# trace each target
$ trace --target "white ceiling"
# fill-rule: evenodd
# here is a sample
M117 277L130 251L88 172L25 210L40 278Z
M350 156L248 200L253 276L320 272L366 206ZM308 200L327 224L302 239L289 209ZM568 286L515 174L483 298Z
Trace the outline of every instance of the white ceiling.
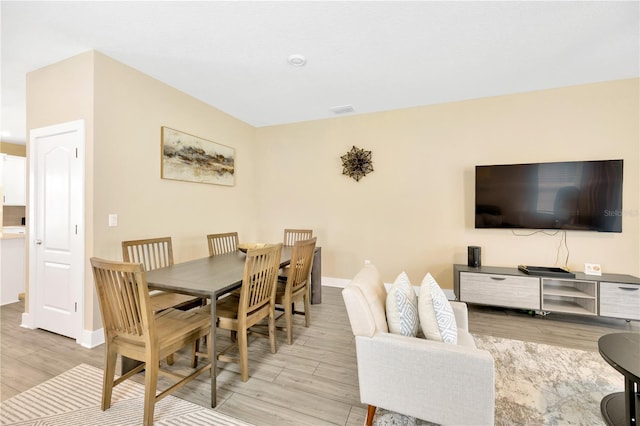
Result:
M639 1L463 2L402 1L246 2L242 1L32 2L1 0L1 128L4 141L25 143L25 77L26 73L93 48L162 81L256 127L335 117L330 107L353 105L356 114L640 76L640 5ZM308 65L297 68L286 63L290 54L305 54Z

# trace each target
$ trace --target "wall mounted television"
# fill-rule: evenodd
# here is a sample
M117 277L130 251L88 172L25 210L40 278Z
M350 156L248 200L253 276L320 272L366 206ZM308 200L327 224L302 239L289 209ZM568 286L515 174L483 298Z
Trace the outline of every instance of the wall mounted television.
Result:
M622 232L622 206L623 160L604 160L600 161L582 161L495 165L478 165L475 170L475 228L508 228L580 230L606 232Z

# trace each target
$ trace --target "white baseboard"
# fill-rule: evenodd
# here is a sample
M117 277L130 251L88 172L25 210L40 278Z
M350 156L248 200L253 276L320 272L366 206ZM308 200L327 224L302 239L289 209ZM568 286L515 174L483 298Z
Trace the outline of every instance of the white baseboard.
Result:
M80 337L77 341L81 346L91 349L96 347L104 343L104 332L103 328L96 330L83 330ZM342 288L345 288L352 279L347 279L328 277L322 277L322 286ZM33 316L26 312L22 314L21 328L35 329L34 318ZM449 289L442 289L449 300L455 300L455 296L453 290ZM390 284L384 284L388 286Z
M330 277L324 277L324 275L321 279L322 286L333 287L341 288L345 288L351 280L351 279L334 278Z
M36 329L35 324L33 316L26 312L22 313L21 323L20 327L31 329Z
M82 346L90 349L100 345L104 343L104 332L103 328L94 331L86 330L82 330L81 336L75 341ZM24 328L31 329L36 329L35 323L34 316L29 313L24 312L26 313L22 313L22 320L20 326Z
M321 280L322 286L332 287L345 288L349 283L352 279L347 279L328 277L323 276ZM453 289L443 289L443 293L444 292L448 300L456 300L456 298ZM392 285L388 283L384 283L387 289ZM418 293L419 286L414 286L416 289L416 293Z
M105 329L101 328L93 331L89 330L83 330L80 338L77 342L82 346L91 349L96 347L104 343L104 330Z

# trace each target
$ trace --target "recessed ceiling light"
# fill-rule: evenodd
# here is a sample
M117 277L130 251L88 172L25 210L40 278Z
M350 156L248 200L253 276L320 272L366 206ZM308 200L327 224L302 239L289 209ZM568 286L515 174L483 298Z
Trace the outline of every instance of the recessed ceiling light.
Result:
M288 63L293 66L300 67L305 65L306 63L306 59L303 55L297 54L293 54L288 57Z

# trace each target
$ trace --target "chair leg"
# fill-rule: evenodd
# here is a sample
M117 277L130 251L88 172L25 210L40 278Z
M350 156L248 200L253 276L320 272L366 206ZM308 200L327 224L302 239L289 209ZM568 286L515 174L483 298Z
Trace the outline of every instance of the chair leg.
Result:
M173 365L174 363L174 354L171 354L166 357L166 361L168 365Z
M112 393L114 382L115 369L117 358L117 354L107 342L106 348L105 361L105 370L103 374L103 386L101 407L102 411L103 411L109 408L111 404Z
M191 366L191 368L196 368L198 363L198 359L197 354L199 350L200 339L196 339L192 344Z
M273 307L270 312L269 314L268 323L268 332L270 341L271 351L272 353L276 353L276 337L275 314L275 307Z
M304 305L305 326L305 327L309 327L310 325L310 298L308 293L309 292L305 293L303 297Z
M156 393L158 378L158 368L159 360L156 353L149 353L146 361L145 380L144 413L143 418L143 426L153 426L154 410L156 399Z
M247 329L243 327L237 334L238 340L238 346L240 362L241 378L243 382L247 381L249 377L248 370L248 342Z
M293 344L293 335L292 331L293 327L293 317L294 307L293 302L289 303L284 303L285 318L286 322L287 336L288 344L291 345Z
M368 405L367 411L367 415L365 421L365 425L368 426L372 426L373 421L376 409L376 407L372 405Z

